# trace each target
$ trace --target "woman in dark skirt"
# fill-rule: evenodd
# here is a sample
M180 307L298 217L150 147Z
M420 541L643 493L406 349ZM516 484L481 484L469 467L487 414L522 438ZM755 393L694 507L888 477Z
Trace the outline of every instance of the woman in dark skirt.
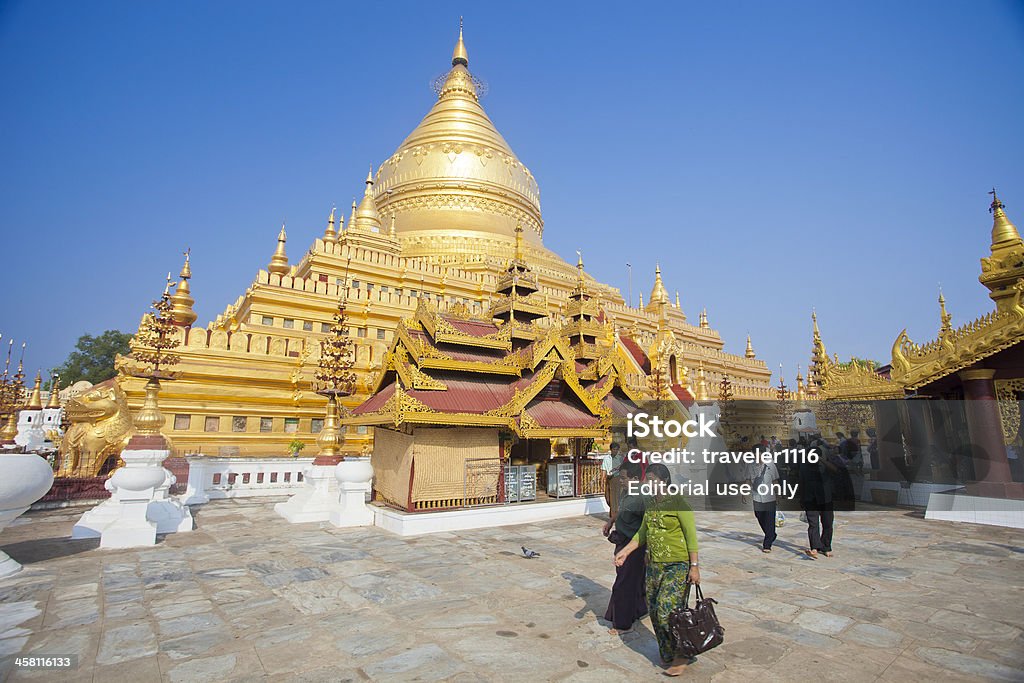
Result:
M646 601L644 593L645 565L643 552L637 552L630 555L622 565L616 567L616 578L612 588L612 595L604 618L612 624L609 633L618 635L632 631L635 622L647 613ZM602 531L615 545L616 554L624 548L638 531L643 521L644 509L644 499L638 494L629 496L628 487L630 481L640 481L641 465L627 460L616 478L609 478L609 485L622 485L619 494L613 498L615 504L610 511L610 518Z
M693 510L682 496L670 495L662 488L662 493L657 492L646 508L643 521L637 534L615 555L615 565L621 567L646 542L650 559L646 568L646 589L651 621L658 644L660 656L666 667L664 673L669 676L678 676L695 660L677 653L669 624L669 615L682 606L687 583L699 584L698 547ZM658 463L647 466L645 477L655 487L671 484L670 473L665 465Z

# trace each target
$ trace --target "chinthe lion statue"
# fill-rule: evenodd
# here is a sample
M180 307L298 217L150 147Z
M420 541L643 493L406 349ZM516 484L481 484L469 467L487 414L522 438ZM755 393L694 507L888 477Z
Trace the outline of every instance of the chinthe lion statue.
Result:
M114 381L97 385L83 393L69 398L64 407L71 424L60 444L61 465L57 473L57 477L97 477L109 456L121 453L131 436L132 421L125 394Z

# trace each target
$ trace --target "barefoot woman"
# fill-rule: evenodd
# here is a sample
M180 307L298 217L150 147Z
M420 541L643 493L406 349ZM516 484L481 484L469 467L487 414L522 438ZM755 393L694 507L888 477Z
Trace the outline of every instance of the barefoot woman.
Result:
M645 513L643 523L635 536L615 557L615 564L620 567L632 552L646 542L650 556L646 572L646 587L649 611L659 648L660 657L667 667L665 673L671 676L678 676L692 660L674 651L672 636L669 627L668 616L681 605L687 581L700 584L698 564L698 546L693 512L683 497L665 495L663 487L670 483L670 473L663 464L658 463L648 466L645 479L654 486L655 496Z

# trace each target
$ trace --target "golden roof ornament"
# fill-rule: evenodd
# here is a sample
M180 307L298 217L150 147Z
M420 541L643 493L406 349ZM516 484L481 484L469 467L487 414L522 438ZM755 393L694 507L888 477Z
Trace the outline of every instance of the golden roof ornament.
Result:
M660 268L660 264L656 264L655 279L647 309L647 310L657 312L662 315L670 300L664 285Z
M745 354L745 358L752 359L756 357L756 355L752 345L751 335L749 333L747 336Z
M335 229L335 217L336 207L332 207L328 220L323 239L327 242L334 242L337 238L337 233Z
M31 394L25 406L25 409L30 410L42 410L41 391L41 372L37 370L37 373Z
M283 223L277 239L277 246L268 266L268 272L282 275L286 275L290 270L285 249L286 240L287 238L284 224Z
M49 399L45 407L48 409L61 407L59 398L60 380L60 375L54 371L51 378Z
M464 66L468 66L468 55L463 38L463 17L460 16L459 25L459 38L453 51L452 60L452 66L460 65Z
M380 232L382 224L375 202L372 195L372 189L374 184L372 166L371 166L365 181L366 186L363 198L353 212L355 226L359 229L366 232Z
M185 261L179 275L180 280L170 298L172 305L173 317L176 323L186 327L191 325L197 320L197 314L192 310L195 302L190 293L190 286L188 281L192 276L190 265L190 248L184 252Z
M940 286L938 301L940 305L940 337L944 336L952 332L953 328L951 322L952 316L947 311L944 296Z
M993 247L1005 242L1019 242L1021 239L1016 227L1008 218L1004 210L1006 206L999 200L994 187L989 193L993 196L989 211L993 214L992 243Z
M679 292L677 289L675 292L675 307L677 310L681 310L680 297Z
M355 227L355 221L356 217L357 205L354 197L351 204L350 215L347 227L347 230L350 231Z
M708 401L709 399L707 383L704 370L703 362L702 359L699 363L698 376L697 384L695 394L695 400L700 401Z
M708 329L709 327L706 309L706 307L701 310L699 317L699 325L700 329Z

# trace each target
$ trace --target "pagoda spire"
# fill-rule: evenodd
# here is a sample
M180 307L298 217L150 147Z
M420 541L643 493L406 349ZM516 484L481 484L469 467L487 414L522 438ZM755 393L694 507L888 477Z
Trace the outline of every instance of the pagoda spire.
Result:
M706 311L706 307L701 310L699 317L699 327L702 329L708 329L709 327L707 315Z
M1021 238L1015 225L1009 219L1004 211L1005 205L999 200L994 187L989 193L993 198L989 210L993 215L992 240L992 248L1007 242L1020 242Z
M748 333L746 342L745 357L749 359L753 359L756 355L752 345L751 335Z
M703 361L699 361L698 379L695 391L695 400L700 401L705 401L709 400L709 393L704 370Z
M282 275L289 273L289 267L288 260L285 249L286 239L287 239L284 222L277 238L277 246L268 266L268 272Z
M335 217L336 207L332 207L328 220L323 239L327 242L332 242L336 241L337 235L335 228Z
M655 279L647 308L660 314L664 314L664 308L668 305L670 300L664 285L660 268L660 264L656 264Z
M523 229L521 223L517 222L515 230L515 260L522 263L523 257L522 245L523 241Z
M41 372L37 371L37 373L32 391L25 407L26 410L42 410L41 393Z
M192 310L195 302L190 293L189 280L192 276L190 265L190 248L184 252L185 261L179 275L180 281L176 287L174 294L169 297L172 304L172 316L175 323L182 326L189 326L197 320L197 314Z
M60 408L59 393L59 383L60 377L58 373L54 372L51 379L50 392L49 399L45 407L48 408Z
M347 227L347 231L351 231L355 226L356 213L357 209L357 205L354 197L351 204L350 215Z
M951 323L952 317L947 311L944 296L940 286L939 293L938 302L940 306L940 337L946 335L951 332L953 328Z
M681 310L680 299L679 291L677 289L675 292L675 308L679 310Z
M373 187L374 183L372 166L371 164L365 183L364 195L358 206L354 208L353 214L354 219L350 220L350 226L354 223L358 229L368 232L380 232L382 224L373 196Z
M468 56L463 37L463 19L460 15L459 24L459 35L458 40L453 51L452 60L452 66L461 65L468 67Z

